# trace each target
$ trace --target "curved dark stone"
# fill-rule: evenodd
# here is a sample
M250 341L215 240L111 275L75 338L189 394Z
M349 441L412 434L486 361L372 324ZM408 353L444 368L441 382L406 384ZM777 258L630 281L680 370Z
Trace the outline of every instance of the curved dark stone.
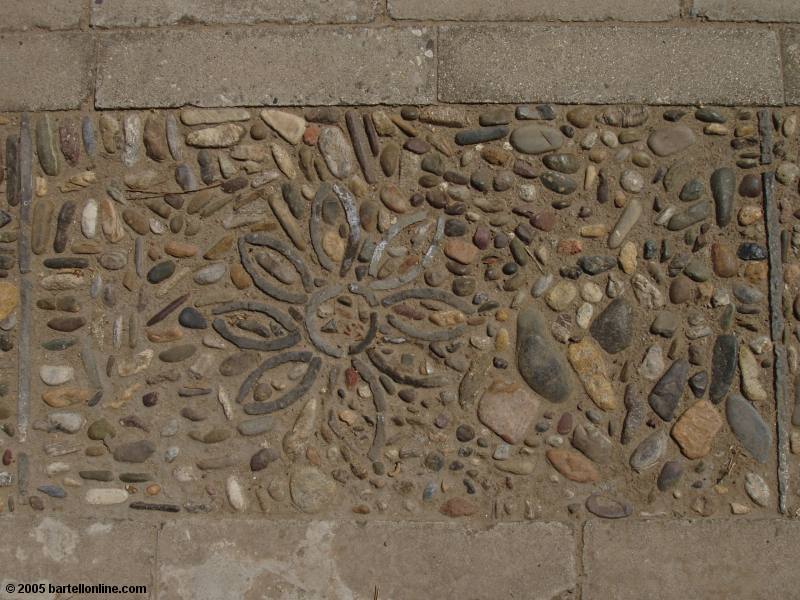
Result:
M517 365L521 376L534 391L551 402L564 402L572 396L574 378L565 357L552 338L547 321L541 313L533 306L527 306L519 314L517 320Z

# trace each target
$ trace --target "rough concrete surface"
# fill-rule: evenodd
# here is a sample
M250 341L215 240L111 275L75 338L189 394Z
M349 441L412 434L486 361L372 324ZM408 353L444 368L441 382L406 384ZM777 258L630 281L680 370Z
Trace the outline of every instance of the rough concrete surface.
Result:
M390 102L424 104L433 101L435 93L434 32L418 28L369 29L323 29L283 30L247 28L205 30L201 32L176 30L104 35L99 42L96 105L101 108L155 106L175 106L190 104L205 106L385 103ZM332 65L356 65L342 69L332 78Z
M601 21L606 20L631 21L663 21L680 16L680 2L676 0L601 0L590 2L583 0L570 0L555 2L544 0L511 0L495 3L489 3L478 0L444 0L436 2L425 0L388 0L389 15L396 19L494 21L503 20Z
M156 560L156 527L128 522L79 519L46 516L42 518L3 519L4 543L0 545L0 560L3 566L0 575L0 598L64 598L109 597L131 599L155 598L152 578ZM17 587L10 593L10 585L32 584L61 585L82 583L124 586L147 586L147 593L116 594L112 596L67 594L58 596L48 592L25 594Z
M342 23L365 22L371 21L375 13L376 0L338 0L334 2L327 0L235 0L222 3L215 0L181 0L166 2L159 0L107 0L92 3L92 25L99 27L152 27L165 25L186 24L281 22L298 23Z
M800 104L800 32L793 31L791 32L786 32L783 37L783 58L784 72L785 100L787 104Z
M800 22L800 4L794 0L693 0L693 11L697 16L716 21L752 21L775 22Z
M296 598L371 600L376 597L387 600L415 600L423 598L553 598L574 588L576 567L572 554L574 536L567 526L556 523L501 524L487 530L469 530L457 525L410 523L373 522L363 525L351 522L317 521L270 522L252 520L223 522L187 521L168 523L160 534L158 579L161 597L179 600L216 600L223 597L280 600L292 600Z
M702 97L706 103L779 104L783 102L778 35L768 30L659 28L610 27L601 29L590 27L504 25L500 26L454 26L442 28L439 39L439 100L447 102L592 102L585 90L599 90L596 97L598 103L624 102L658 104L693 102Z
M79 33L7 33L0 36L0 110L44 110L76 108L91 93L91 87L94 41L90 35Z
M583 600L640 600L644 598L655 600L676 600L682 598L756 600L797 598L800 587L800 573L787 564L787 557L797 555L800 524L788 521L745 520L734 523L726 520L686 521L671 521L588 522L584 532L584 555L585 583L583 587Z
M0 6L0 30L21 30L44 29L48 30L73 29L78 28L83 11L84 3L79 0L4 0Z

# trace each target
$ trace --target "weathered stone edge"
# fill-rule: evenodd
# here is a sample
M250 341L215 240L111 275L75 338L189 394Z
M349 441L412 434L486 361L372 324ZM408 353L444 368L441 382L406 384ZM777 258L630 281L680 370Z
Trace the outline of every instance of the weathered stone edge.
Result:
M91 44L93 49L85 68L86 72L91 73L89 87L90 104L97 106L94 99L99 83L99 67L100 59L96 42L104 35L109 35L109 30L90 30L78 34L74 31L54 31L46 33L31 33L31 35L50 36L73 36L78 35L85 36L87 45ZM776 101L775 106L785 106L800 105L800 91L792 88L787 88L787 74L791 67L785 63L785 58L778 55L775 60L783 62L780 75L780 83L783 89L783 103ZM612 99L604 89L586 89L583 97L573 99L575 104L599 104L614 103ZM253 26L231 25L225 29L239 29L245 31L299 31L305 29L294 26ZM434 88L430 96L433 100L438 97L441 83L442 60L445 60L440 49L436 47L435 58L439 66L435 77ZM47 107L51 110L66 110L76 108L74 99L65 97L61 103ZM785 35L796 30L790 27L781 27L774 30L781 39L781 47ZM700 104L711 103L712 99L701 97L695 97L685 104ZM16 111L21 110L17 103L12 103L5 106L0 106L0 110L7 111ZM361 23L351 25L332 25L335 27L356 30L363 28ZM150 28L149 33L167 33L175 28ZM720 27L718 24L708 28L700 27L692 28L701 35L704 30L709 31ZM23 64L19 65L19 69L36 68L34 61L36 57L32 57L30 65ZM656 98L649 98L643 103L647 105L662 105ZM595 26L600 28L609 27L615 27L614 22L605 22ZM433 25L434 34L438 34L446 25ZM399 23L393 28L407 28L414 29L414 26ZM524 23L524 27L540 27L542 23ZM542 98L529 98L530 102L542 101ZM473 22L471 26L480 27L481 22ZM587 25L563 25L569 27L584 27ZM714 98L716 104L725 104L725 102L719 102L719 98ZM124 108L111 105L102 108ZM127 29L127 33L133 33L138 30ZM684 27L682 23L677 23L678 28ZM488 101L499 101L499 99L489 99ZM0 34L0 43L4 35ZM731 99L730 104L737 104ZM436 104L435 99L429 104ZM314 27L329 27L317 25ZM359 104L355 102L346 105ZM185 26L180 30L187 30ZM139 108L148 108L148 106L143 106ZM760 28L750 27L755 30ZM398 104L402 102L399 98Z

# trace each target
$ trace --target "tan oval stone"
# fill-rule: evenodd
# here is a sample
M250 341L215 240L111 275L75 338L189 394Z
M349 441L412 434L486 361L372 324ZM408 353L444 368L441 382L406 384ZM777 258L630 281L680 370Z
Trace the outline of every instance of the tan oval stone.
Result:
M237 263L230 267L230 276L231 280L238 289L246 289L253 283L249 275L241 264Z
M56 408L62 408L76 404L86 403L91 398L92 394L91 390L81 388L65 387L56 389L47 390L42 393L42 400L49 406Z
M479 253L479 249L472 243L460 238L450 238L445 242L443 249L444 254L449 258L461 264L468 265L475 261Z
M194 256L199 252L199 248L196 245L176 240L170 240L165 244L164 249L165 253L176 258L186 258Z
M429 320L436 325L443 327L452 327L457 325L466 321L466 316L461 311L455 310L446 310L442 311L437 311L429 316Z
M181 339L183 335L183 330L177 325L167 327L155 330L151 329L147 331L147 336L148 340L154 343L162 343L174 341Z
M323 251L334 261L338 262L343 259L345 251L345 241L339 236L337 232L328 230L324 233L322 243Z
M546 456L548 460L555 469L566 478L579 483L593 482L599 480L599 474L593 463L587 458L581 454L570 450L559 448L552 448L546 451Z

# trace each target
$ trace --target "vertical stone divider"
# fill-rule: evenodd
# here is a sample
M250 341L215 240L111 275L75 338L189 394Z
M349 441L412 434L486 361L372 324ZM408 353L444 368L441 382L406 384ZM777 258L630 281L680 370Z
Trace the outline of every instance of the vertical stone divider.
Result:
M787 403L787 374L788 368L784 335L783 298L783 264L779 212L774 192L775 184L775 172L766 172L762 174L763 182L763 194L769 261L769 284L770 330L773 345L775 362L774 369L774 387L776 407L776 439L778 466L778 489L779 509L782 514L787 514L786 498L789 488L789 469L788 465L789 437L787 427L790 417L790 408Z
M19 190L18 262L20 274L20 297L18 329L18 385L17 418L18 432L20 443L26 440L29 423L30 373L31 297L30 264L30 236L31 206L33 195L32 157L33 153L30 119L30 115L26 113L21 117L18 160Z

